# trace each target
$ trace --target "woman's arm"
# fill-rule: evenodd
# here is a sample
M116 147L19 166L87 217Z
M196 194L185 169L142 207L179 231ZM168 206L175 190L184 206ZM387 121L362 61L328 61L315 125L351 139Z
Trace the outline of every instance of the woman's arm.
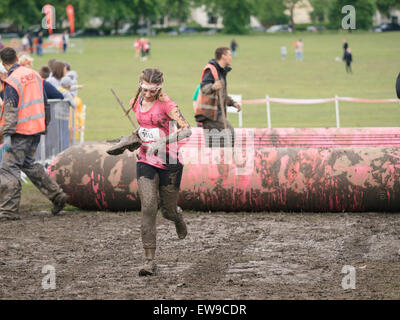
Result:
M165 144L167 144L179 141L191 136L191 129L190 125L184 117L178 107L174 107L168 114L168 115L172 120L177 122L178 130L175 132L166 137L165 138Z
M172 120L177 122L178 129L176 132L172 133L168 136L166 136L153 143L149 148L147 152L148 156L156 155L160 151L164 150L166 144L168 144L182 140L192 135L191 129L189 124L182 114L178 107L174 107L168 114L171 119Z

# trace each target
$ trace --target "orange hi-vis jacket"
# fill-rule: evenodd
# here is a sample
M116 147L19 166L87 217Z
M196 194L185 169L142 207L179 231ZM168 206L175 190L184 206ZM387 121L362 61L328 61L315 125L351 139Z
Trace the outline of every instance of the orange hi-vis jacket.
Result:
M200 88L197 100L195 106L195 118L200 122L204 121L204 117L214 121L217 119L218 109L218 97L217 93L209 95L204 94ZM218 72L215 66L211 64L207 64L203 71L201 75L200 82L201 83L203 79L204 74L206 70L210 69L213 76L214 80L218 80L219 78Z
M16 129L16 133L26 135L32 135L44 132L46 130L45 123L45 109L43 89L43 81L39 74L35 71L26 67L20 66L8 77L3 81L14 88L17 92L19 96L18 109L18 119ZM3 129L5 121L4 116L4 106L5 102L2 103L0 117L0 131ZM3 91L6 85L3 84Z

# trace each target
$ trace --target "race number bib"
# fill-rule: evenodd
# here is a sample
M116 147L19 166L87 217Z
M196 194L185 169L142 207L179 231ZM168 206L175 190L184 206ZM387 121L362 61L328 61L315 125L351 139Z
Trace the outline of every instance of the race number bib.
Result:
M160 139L160 133L159 128L151 128L151 129L140 127L139 131L138 132L140 139L145 143L150 143L156 141Z

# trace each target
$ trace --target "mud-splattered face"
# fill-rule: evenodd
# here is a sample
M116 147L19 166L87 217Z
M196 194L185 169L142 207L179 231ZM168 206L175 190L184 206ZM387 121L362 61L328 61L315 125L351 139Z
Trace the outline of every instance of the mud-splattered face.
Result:
M146 102L151 102L155 100L156 98L157 93L162 89L159 88L159 84L154 83L150 83L144 80L142 82L142 87L141 91L144 98Z

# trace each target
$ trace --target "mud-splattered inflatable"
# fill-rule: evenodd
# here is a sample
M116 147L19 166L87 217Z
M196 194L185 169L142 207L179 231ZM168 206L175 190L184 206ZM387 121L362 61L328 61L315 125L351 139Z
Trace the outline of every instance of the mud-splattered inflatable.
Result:
M203 211L294 211L317 212L400 211L400 128L328 129L236 129L236 148L205 148L202 130L194 127L192 136L181 144L182 158L184 169L178 203L183 209ZM140 210L140 205L136 177L136 154L126 151L121 156L111 156L106 153L111 144L104 142L91 142L72 147L59 154L47 169L49 173L71 197L70 204L87 210Z

